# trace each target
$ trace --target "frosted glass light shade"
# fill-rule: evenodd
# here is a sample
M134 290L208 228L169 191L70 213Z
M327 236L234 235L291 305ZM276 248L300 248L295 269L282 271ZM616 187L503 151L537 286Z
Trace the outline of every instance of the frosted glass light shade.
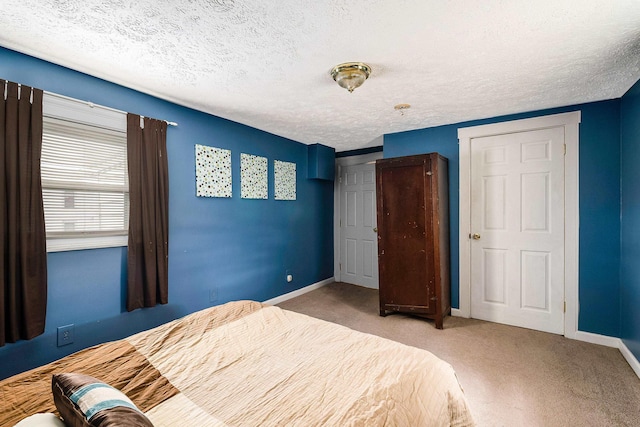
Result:
M372 69L367 65L363 63L353 62L345 63L336 66L331 70L331 74L334 80L342 87L351 92L356 88L362 85L369 76Z

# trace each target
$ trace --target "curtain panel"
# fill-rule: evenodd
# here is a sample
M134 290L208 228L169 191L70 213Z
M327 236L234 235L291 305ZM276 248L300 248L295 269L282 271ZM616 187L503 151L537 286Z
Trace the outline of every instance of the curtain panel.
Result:
M42 90L0 79L0 269L0 346L22 339L30 339L43 333L45 325L47 293L46 237L40 171L42 140Z
M166 138L167 122L144 117L144 127L141 127L140 116L129 113L127 117L127 147L130 207L128 246L128 267L127 310L131 311L143 307L150 307L168 302L168 165L166 151Z

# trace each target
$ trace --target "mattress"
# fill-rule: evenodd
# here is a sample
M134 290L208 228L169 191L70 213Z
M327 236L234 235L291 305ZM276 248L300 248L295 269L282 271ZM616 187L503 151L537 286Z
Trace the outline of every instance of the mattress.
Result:
M285 425L320 426L474 426L467 402L452 367L429 352L297 313L251 301L237 301L203 310L125 339L96 346L0 382L0 425L9 426L34 413L56 411L51 394L51 376L55 373L72 372L90 375L123 391L156 426L280 426Z

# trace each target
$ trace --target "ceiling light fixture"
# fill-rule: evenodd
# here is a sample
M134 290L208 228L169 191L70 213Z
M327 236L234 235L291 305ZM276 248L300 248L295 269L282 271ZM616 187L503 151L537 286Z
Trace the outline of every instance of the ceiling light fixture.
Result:
M335 66L331 71L332 78L342 87L351 92L358 87L362 85L364 81L368 78L371 72L371 67L366 64L358 62L349 62Z

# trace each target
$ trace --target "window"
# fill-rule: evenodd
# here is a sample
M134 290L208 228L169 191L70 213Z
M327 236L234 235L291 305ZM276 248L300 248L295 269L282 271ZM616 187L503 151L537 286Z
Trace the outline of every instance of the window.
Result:
M43 102L43 141L41 162L43 195L48 252L56 251L119 246L127 246L129 207L128 180L126 157L126 114L56 95L46 93Z

